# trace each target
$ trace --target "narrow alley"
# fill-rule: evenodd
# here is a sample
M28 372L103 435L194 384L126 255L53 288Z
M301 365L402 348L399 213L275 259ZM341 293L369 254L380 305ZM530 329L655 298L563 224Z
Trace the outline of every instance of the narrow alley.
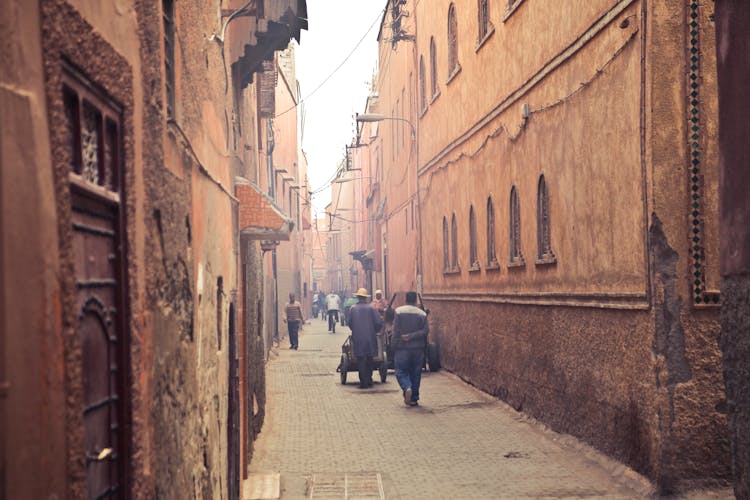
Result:
M116 499L135 500L662 498L689 500L750 500L750 92L750 0L0 0L0 445L0 500ZM349 368L375 354L391 363L371 381L349 369L345 381L336 370L343 356ZM349 318L358 338L342 351L349 327L330 335L322 319L303 320L317 309Z
M357 372L349 373L347 384L342 386L336 369L349 328L340 328L335 335L328 333L325 322L315 318L301 331L299 351L290 350L284 339L267 365L267 411L265 425L256 443L249 476L244 485L244 499L277 498L289 499L308 498L431 498L647 498L651 485L632 471L571 438L554 433L500 401L476 389L446 371L423 374L421 407L405 407L393 371L389 371L385 385L377 379L373 389L359 390Z

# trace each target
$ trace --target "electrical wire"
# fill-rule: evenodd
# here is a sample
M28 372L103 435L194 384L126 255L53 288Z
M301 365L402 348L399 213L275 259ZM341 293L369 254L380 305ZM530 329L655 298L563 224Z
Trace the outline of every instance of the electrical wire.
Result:
M328 81L336 74L351 57L368 35L379 19L386 13L387 5L378 15L365 33L350 52L343 60L322 82L303 98L292 106L284 111L275 115L277 117L281 116L294 109L306 101L313 95Z

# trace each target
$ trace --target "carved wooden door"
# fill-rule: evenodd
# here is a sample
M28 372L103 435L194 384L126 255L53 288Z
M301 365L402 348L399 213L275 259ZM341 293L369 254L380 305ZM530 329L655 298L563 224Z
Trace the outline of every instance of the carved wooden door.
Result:
M66 76L64 87L64 102L70 142L71 168L69 175L71 190L71 234L76 292L76 326L80 347L84 449L89 499L126 497L126 478L127 448L125 412L128 401L126 394L127 343L124 309L126 293L123 248L124 243L120 186L121 170L121 113L118 107L72 70Z

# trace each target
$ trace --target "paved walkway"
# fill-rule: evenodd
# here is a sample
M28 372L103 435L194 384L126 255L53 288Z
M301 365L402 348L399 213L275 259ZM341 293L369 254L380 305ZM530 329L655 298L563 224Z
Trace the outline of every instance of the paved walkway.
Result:
M423 374L421 407L405 407L393 371L382 385L376 372L374 388L359 390L357 372L349 373L348 383L341 386L337 370L342 344L350 330L339 326L335 335L329 334L323 321L315 319L301 331L299 351L289 351L286 340L267 365L267 416L256 446L244 498L320 498L456 499L513 498L648 498L651 486L634 472L568 437L555 434L494 398L479 391L446 371ZM258 493L264 483L268 492Z

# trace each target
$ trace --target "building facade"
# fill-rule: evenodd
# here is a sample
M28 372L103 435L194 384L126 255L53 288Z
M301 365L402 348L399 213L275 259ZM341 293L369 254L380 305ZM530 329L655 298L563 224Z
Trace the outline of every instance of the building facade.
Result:
M711 2L588 1L553 4L524 0L511 2L469 1L417 7L419 56L426 61L419 133L419 182L424 241L424 298L430 303L432 327L441 344L444 366L551 426L584 439L656 480L663 492L729 476L720 358L716 343L719 323L716 72Z
M380 57L378 80L359 139L368 145L379 185L364 191L363 218L373 197L380 197L384 271L389 290L420 287L430 311L431 333L441 346L443 366L561 432L573 434L655 480L662 493L727 480L731 475L719 336L718 126L715 39L712 1L648 2L641 0L602 0L549 3L532 0L468 0L435 3L388 1L379 37ZM418 148L409 146L409 133L398 128L406 120L414 126ZM415 201L415 240L410 239L411 197Z
M719 146L721 250L722 298L722 331L720 343L722 349L734 477L734 490L736 498L750 498L750 389L750 370L746 361L750 356L750 339L747 335L750 310L750 234L747 223L748 205L743 188L747 186L748 158L745 145L750 137L750 129L742 117L750 110L750 101L743 89L750 75L750 63L744 56L750 48L750 37L744 28L750 20L750 4L735 0L721 0L716 6L717 56L719 95L720 142Z
M2 227L0 321L0 496L7 498L97 498L103 496L145 498L239 498L239 486L265 413L264 346L258 340L262 325L263 282L259 234L288 238L291 220L251 182L264 164L259 131L258 76L266 55L282 49L306 26L305 2L173 2L46 0L39 2L2 2L3 62L13 69L0 75Z

